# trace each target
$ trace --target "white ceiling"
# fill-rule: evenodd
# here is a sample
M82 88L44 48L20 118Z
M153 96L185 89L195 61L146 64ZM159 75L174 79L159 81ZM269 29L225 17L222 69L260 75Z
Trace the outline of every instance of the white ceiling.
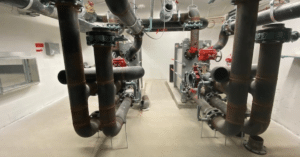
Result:
M181 13L184 13L188 11L187 7L193 3L198 6L200 13L201 17L205 17L205 18L221 16L225 15L227 13L232 10L235 6L231 4L231 0L215 0L215 2L211 4L207 4L209 0L178 0L179 2L179 6L178 6ZM146 7L144 8L139 8L137 11L138 16L141 18L148 18L150 15L150 6L151 0L136 0L136 7L142 4ZM107 13L108 9L106 5L105 0L92 0L95 4L95 9L97 13L98 14L103 15ZM162 0L155 0L154 13L154 18L159 18L159 13L161 9L161 1L164 1ZM260 9L262 9L268 6L269 6L269 4L270 0L264 0L260 1ZM300 0L290 0L291 2L300 1ZM133 2L133 0L129 0L129 2ZM83 0L86 2L89 0Z

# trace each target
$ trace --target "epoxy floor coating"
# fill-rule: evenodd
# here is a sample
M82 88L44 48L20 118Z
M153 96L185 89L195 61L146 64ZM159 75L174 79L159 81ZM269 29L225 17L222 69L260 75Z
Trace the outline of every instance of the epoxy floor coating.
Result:
M128 113L126 131L124 126L119 135L113 139L105 137L101 132L89 138L82 138L76 135L73 129L68 97L44 109L0 130L0 157L9 157L20 156L31 157L35 156L42 157L110 157L114 156L123 157L157 157L161 156L172 157L195 157L199 156L208 157L213 156L217 157L222 156L234 157L255 156L259 156L247 151L242 144L242 139L235 137L228 138L225 146L225 137L219 133L216 134L216 138L214 138L214 133L205 123L201 139L201 123L197 121L196 114L196 109L178 109L171 96L167 88L164 80L147 80L145 90L151 102L150 110L142 112L133 107ZM268 153L266 156L279 156L277 157L289 156L293 157L300 156L300 139L273 121L266 133L260 135L264 138ZM90 97L89 102L90 112L97 110L97 97ZM128 140L128 149L127 147L126 136Z

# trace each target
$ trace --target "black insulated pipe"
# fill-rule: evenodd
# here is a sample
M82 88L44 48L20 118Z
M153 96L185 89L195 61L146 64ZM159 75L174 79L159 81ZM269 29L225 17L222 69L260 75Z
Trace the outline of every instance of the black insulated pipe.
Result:
M210 98L209 103L211 106L216 108L222 111L222 113L227 114L227 104L220 99L219 97L215 96L214 96Z
M128 67L114 67L113 70L114 79L115 81L120 80L133 80L138 79L143 77L145 73L144 68L140 66L132 66ZM85 77L87 82L96 82L96 69L94 68L85 68L84 71ZM67 84L66 75L66 74L65 70L63 70L59 72L58 77L59 82L63 84Z
M62 42L63 53L66 72L66 79L68 83L68 88L73 124L74 128L77 134L82 137L89 137L95 134L99 129L100 123L98 119L91 119L89 115L88 104L88 94L89 90L86 84L84 72L83 67L83 62L81 46L79 29L78 14L77 15L78 10L73 3L68 3L58 2L56 4L58 12L58 16L60 31Z
M244 120L245 116L249 85L251 72L251 67L253 54L255 34L256 29L257 15L259 3L259 0L253 0L249 1L237 1L236 28L240 28L235 31L232 63L230 77L228 93L227 113L226 120L222 117L217 117L212 120L212 125L221 133L225 135L237 135L241 131L244 124Z
M223 31L223 28L220 33L218 42L213 46L213 49L220 50L222 50L226 45L228 41L229 36L227 35L225 31Z
M130 107L131 107L132 102L132 98L128 97L125 97L119 108L116 113L116 119L119 124L122 127L123 124L126 123L126 117ZM118 132L117 132L113 134L118 134ZM121 131L119 130L114 130L117 131Z
M137 59L136 54L140 49L141 48L143 39L142 40L143 36L143 33L139 34L141 35L135 35L134 38L134 42L133 44L126 53L125 56L127 60L131 61L136 59L136 57Z
M105 0L107 5L109 9L114 15L118 16L121 21L131 29L133 34L137 35L142 33L143 27L137 19L137 18L132 9L128 0Z
M252 85L252 90L253 100L251 114L250 119L246 121L243 132L252 136L261 134L266 131L270 123L272 110L273 106L276 89L278 73L279 73L279 69L281 57L281 53L283 42L281 37L279 40L273 41L266 41L260 42L260 48L258 65L257 72L255 80ZM258 31L264 33L265 33L267 37L274 36L271 33L277 32L282 33L281 30L286 30L291 32L291 29L284 28L284 24L272 24L263 26L263 30ZM269 34L267 33L272 32Z
M98 99L99 103L100 115L101 128L103 132L106 136L111 136L111 137L115 136L114 132L116 132L114 130L119 127L117 123L116 124L115 107L115 102L114 98L115 94L114 77L113 75L112 56L111 51L112 47L110 46L101 45L95 44L94 46L93 44L94 50L95 60L96 72L96 76L98 88ZM115 34L110 32L107 30L101 30L97 28L93 28L94 31L98 31L108 35L113 35Z
M211 72L211 76L214 81L222 83L230 81L229 80L230 75L231 67L215 67ZM257 65L255 64L253 64L251 68L251 72L250 79L254 78L256 74L257 70Z
M285 4L275 9L274 10L274 14L273 14L276 21L280 22L293 19L298 18L300 17L300 2L294 2L296 3L291 3ZM274 23L271 18L270 14L271 10L269 9L258 13L257 26L259 26L267 24ZM230 23L230 27L233 31L235 27L235 22Z

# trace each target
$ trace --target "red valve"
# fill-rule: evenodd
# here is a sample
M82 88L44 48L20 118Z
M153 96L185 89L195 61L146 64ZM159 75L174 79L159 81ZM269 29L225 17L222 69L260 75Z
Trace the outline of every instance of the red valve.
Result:
M231 54L224 60L228 63L226 64L229 65L232 63L232 55Z
M198 49L196 47L192 47L189 49L189 53L195 54L194 53L198 52Z
M190 89L190 92L194 94L198 93L197 92L196 90L192 89Z
M127 66L126 62L124 58L118 57L119 58L114 58L113 61L113 66L116 67L126 67Z
M212 47L207 48L209 49L200 49L199 53L199 57L198 60L200 61L215 60L216 60L218 51L217 50L212 48Z

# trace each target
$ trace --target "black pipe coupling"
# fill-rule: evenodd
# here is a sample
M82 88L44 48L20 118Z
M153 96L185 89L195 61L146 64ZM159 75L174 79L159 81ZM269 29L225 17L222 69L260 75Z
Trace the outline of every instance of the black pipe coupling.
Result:
M87 41L87 45L93 45L110 46L115 46L115 42L120 41L124 41L128 40L122 35L123 36L116 36L116 34L110 31L110 29L102 27L94 27L92 30L92 31L86 33L87 37L86 36Z
M213 130L215 129L212 124L212 119L214 119L216 117L220 117L220 116L224 117L225 115L220 109L214 108L209 108L209 109L205 111L205 115L204 119L207 119L207 123L209 127Z
M292 33L292 29L284 27L284 24L270 24L268 25L264 25L262 30L257 31L255 39L256 43L282 43L286 42L295 41L299 38L299 32L298 34L295 32Z

